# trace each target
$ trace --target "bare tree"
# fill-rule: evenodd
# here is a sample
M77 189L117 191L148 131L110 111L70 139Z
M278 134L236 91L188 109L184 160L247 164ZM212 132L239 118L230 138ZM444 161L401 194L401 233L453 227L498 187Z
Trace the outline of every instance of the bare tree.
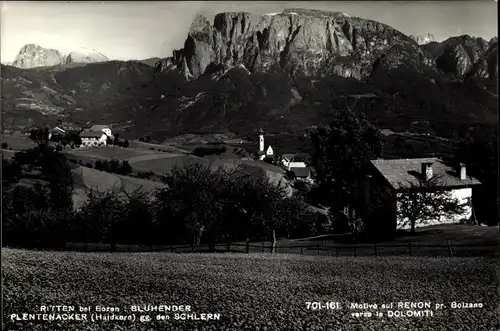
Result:
M428 179L418 178L416 182L410 181L398 184L401 189L397 192L398 214L403 221L403 225L411 225L411 233L415 232L416 223L424 223L428 220L433 219L438 219L452 217L456 215L464 214L467 202L463 203L457 198L453 196L451 191L444 188L440 185L442 182L442 176L435 175Z

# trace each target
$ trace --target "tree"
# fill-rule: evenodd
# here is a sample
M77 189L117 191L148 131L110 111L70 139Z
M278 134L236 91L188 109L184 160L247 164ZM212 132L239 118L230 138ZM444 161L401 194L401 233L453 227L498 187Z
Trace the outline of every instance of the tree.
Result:
M334 118L328 128L319 128L311 133L311 138L314 151L313 153L312 162L317 172L317 177L319 184L319 189L322 193L320 203L341 211L345 206L353 206L355 199L355 182L363 173L363 169L370 159L380 156L382 145L382 137L379 131L363 116L358 116L349 109Z
M20 164L14 160L12 161L7 160L2 157L2 182L11 182L15 181L20 177L22 172Z
M47 128L43 129L32 129L30 132L30 139L31 139L36 143L39 145L44 145L48 143L49 139L49 129Z
M124 160L121 165L120 168L120 173L126 175L131 173L133 169L132 168L128 162L129 161Z
M119 145L120 143L120 138L119 140L120 136L119 133L115 133L113 141L114 146L115 145Z
M129 141L127 140L125 140L122 145L122 147L126 148L129 147Z
M52 208L59 209L72 209L73 205L72 197L73 189L73 177L65 155L50 148L43 148L40 162L42 168L42 172L45 178L49 181L50 195L50 204Z
M281 183L275 184L270 182L268 178L250 173L241 166L231 169L221 167L214 169L205 164L188 164L182 167L174 167L171 176L164 178L167 188L158 191L156 198L158 202L156 210L157 218L160 222L161 233L172 233L170 240L177 240L183 243L190 242L196 244L202 241L207 242L211 250L215 250L215 243L222 241L260 239L271 239L275 246L278 235L287 233L287 227L298 219L297 212L298 208L293 208L298 201L288 199L286 189Z
M121 172L121 166L119 161L114 159L109 162L109 172L120 174Z
M117 187L103 192L91 189L87 196L87 200L80 209L80 222L78 226L84 241L89 242L96 241L102 243L110 243L113 250L117 242L117 227L119 222L123 217L126 203Z
M125 199L124 208L121 217L118 221L115 228L116 233L115 237L118 242L130 244L146 244L161 243L161 236L158 235L157 226L154 219L152 196L152 192L143 190L141 187L132 191L128 191L122 188L121 192Z
M435 175L429 179L417 178L417 181L410 181L406 183L399 183L399 187L403 188L397 194L398 215L403 225L410 225L412 234L415 233L415 228L418 223L425 223L430 220L454 217L454 216L464 214L468 202L463 203L453 196L451 191L440 188L441 176Z
M499 223L500 217L499 213L500 209L498 188L500 184L498 154L498 132L491 133L487 132L479 132L481 133L472 132L471 136L461 141L455 153L455 163L461 162L467 165L467 174L476 178L483 184L480 187L474 190L474 209L479 220L487 224L493 225Z

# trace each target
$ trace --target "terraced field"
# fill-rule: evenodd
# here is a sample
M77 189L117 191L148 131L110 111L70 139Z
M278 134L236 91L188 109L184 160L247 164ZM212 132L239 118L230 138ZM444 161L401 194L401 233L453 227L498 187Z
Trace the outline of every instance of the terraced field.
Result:
M80 166L72 170L75 186L73 194L73 198L74 206L77 208L85 202L87 194L91 189L101 192L111 189L117 188L115 189L123 188L128 192L141 188L146 191L152 191L156 189L165 187L163 183L144 179L114 174Z

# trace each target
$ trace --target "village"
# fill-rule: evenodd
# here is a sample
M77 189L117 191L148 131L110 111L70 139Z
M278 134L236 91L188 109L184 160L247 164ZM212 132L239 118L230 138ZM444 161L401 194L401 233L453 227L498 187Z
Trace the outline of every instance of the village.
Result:
M347 207L342 210L346 217L354 219L360 218L367 219L365 214L373 213L374 207L382 218L394 219L398 229L412 229L436 224L457 223L477 223L472 203L473 193L481 184L477 179L468 175L465 164L451 164L435 157L429 158L399 159L387 159L379 158L371 160L362 177L357 179L355 184L356 207ZM250 158L233 154L229 156L212 155L197 157L196 151L183 150L178 146L165 149L150 147L146 143L135 141L126 153L123 147L129 147L129 140L121 141L118 134L113 134L111 125L98 124L77 130L57 126L51 129L33 130L29 133L31 139L38 141L39 136L47 135L50 142L56 149L67 154L70 160L75 157L74 161L93 169L97 160L116 159L110 155L118 155L115 148L122 150L122 159L116 156L117 162L131 163L134 170L125 174L151 180L160 180L162 175L171 170L173 165L172 161L183 159L179 164L185 164L185 160L198 162L208 160L213 165L233 166L237 162L242 162L251 167L264 169L267 178L274 178L275 183L283 180L290 193L301 191L306 194L318 185L316 170L310 165L311 155L296 153L281 153L265 142L265 135L262 129L257 130L257 146L248 148ZM438 190L450 193L450 199L457 199L462 207L445 217L428 214L425 219L413 223L409 221L410 216L402 204L422 204L423 197L416 195L410 196L402 194L418 187L425 195ZM327 216L329 207L314 203L310 208ZM432 180L434 185L422 184ZM86 198L80 196L78 200L82 201ZM384 227L379 221L378 227ZM96 169L101 170L96 164Z

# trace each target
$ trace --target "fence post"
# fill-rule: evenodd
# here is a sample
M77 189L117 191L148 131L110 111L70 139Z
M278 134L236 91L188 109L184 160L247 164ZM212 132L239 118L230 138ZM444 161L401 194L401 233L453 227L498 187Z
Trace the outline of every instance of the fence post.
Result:
M354 256L356 257L357 256L357 252L356 247L357 249L357 244L354 244Z
M303 247L302 243L300 247L301 249L301 255L303 255Z
M375 241L374 246L374 250L375 256L378 256L377 250L377 246Z
M320 255L320 245L318 242L317 247L317 255Z
M264 253L264 240L261 245L261 252Z
M194 251L194 243L191 243L191 251Z
M409 252L409 256L412 256L412 244L410 239L408 243Z
M227 246L227 252L230 252L230 244L228 241Z
M338 258L339 254L339 247L337 244L336 249L336 255Z
M450 240L447 240L447 242L449 254L450 257L453 257L453 253L451 244Z
M87 244L85 241L84 246L84 251L87 252Z
M249 241L247 241L246 244L246 253L249 253Z
M174 250L173 245L170 245L170 249L173 254Z

